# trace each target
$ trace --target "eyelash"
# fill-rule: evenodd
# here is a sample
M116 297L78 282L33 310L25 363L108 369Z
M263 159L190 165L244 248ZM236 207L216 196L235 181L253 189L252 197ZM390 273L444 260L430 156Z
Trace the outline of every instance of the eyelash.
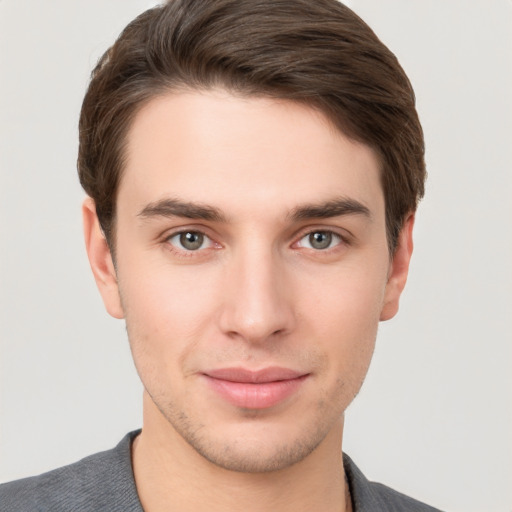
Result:
M222 247L220 243L215 242L209 235L199 229L182 229L165 237L164 241L167 245L168 249L176 255L183 258L198 256L208 249L217 249ZM291 246L313 251L316 253L330 253L342 246L346 246L350 245L350 241L348 237L343 235L336 231L328 229L311 229L302 233ZM184 248L181 242L182 247L178 247L170 241L176 238L188 234L194 234L204 237L204 241L209 243L207 247L198 247L196 250ZM304 247L299 243L315 234L319 234L328 235L331 239L327 247L320 249L312 247ZM333 239L335 239L335 243L331 246Z
M348 243L347 239L340 234L332 230L324 229L315 229L309 231L301 236L298 240L294 245L298 244L305 240L307 240L310 246L304 248L312 250L316 252L326 252L335 249L340 245L347 245ZM311 246L311 239L312 235L321 235L319 234L329 237L327 238L328 244L326 247L320 248L316 248Z
M185 229L173 233L166 237L165 241L169 249L170 250L179 256L184 257L191 257L198 253L202 253L205 249L216 248L220 248L220 244L217 244L212 238L202 231L197 229ZM182 241L179 242L182 247L177 247L179 246L173 244L172 240L176 238L181 237L184 235L192 235L192 234L201 236L204 240L202 241L208 243L207 247L199 247L196 249L188 249L184 247Z

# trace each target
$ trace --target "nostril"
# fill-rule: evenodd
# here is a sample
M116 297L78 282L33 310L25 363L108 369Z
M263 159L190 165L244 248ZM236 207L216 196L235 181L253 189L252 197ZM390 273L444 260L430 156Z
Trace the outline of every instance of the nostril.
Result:
M231 279L227 282L223 292L222 302L218 304L219 326L222 332L232 338L240 338L252 343L259 343L283 337L286 333L293 329L295 323L294 300L284 282L282 274L278 273L278 268L273 260L255 250L242 253L240 257L234 261L230 269L230 275L236 275L237 279Z

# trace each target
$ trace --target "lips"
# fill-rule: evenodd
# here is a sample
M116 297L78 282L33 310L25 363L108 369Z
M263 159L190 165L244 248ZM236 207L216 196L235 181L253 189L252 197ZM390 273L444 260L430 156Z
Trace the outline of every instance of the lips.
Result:
M283 402L297 392L310 374L305 373L286 368L276 367L269 367L257 371L253 371L241 368L228 368L211 370L203 374L208 384L213 391L223 399L238 407L249 409L263 409L271 407Z

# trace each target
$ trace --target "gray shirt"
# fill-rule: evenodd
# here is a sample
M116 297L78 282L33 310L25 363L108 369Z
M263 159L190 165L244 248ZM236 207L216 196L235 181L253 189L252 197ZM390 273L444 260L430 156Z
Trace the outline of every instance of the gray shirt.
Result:
M136 431L126 435L115 448L87 457L76 463L36 476L0 485L0 512L143 512L136 489L131 462L131 442L141 431ZM354 512L432 512L439 511L378 483L369 482L348 456L344 455L344 465L349 484Z

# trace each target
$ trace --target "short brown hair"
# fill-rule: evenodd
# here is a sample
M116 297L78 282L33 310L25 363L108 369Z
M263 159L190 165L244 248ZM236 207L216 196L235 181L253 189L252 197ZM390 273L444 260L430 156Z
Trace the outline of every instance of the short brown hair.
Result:
M184 89L203 90L220 86L236 94L273 97L301 102L320 110L346 135L373 148L381 163L381 179L385 198L387 238L390 251L394 250L405 216L415 209L424 192L425 171L423 134L415 107L415 96L409 80L395 57L360 18L337 0L171 0L163 5L146 11L129 24L95 67L82 107L79 126L80 137L78 167L81 184L89 196L95 201L98 217L106 237L112 248L116 197L123 169L126 135L137 112L149 100L168 91Z

